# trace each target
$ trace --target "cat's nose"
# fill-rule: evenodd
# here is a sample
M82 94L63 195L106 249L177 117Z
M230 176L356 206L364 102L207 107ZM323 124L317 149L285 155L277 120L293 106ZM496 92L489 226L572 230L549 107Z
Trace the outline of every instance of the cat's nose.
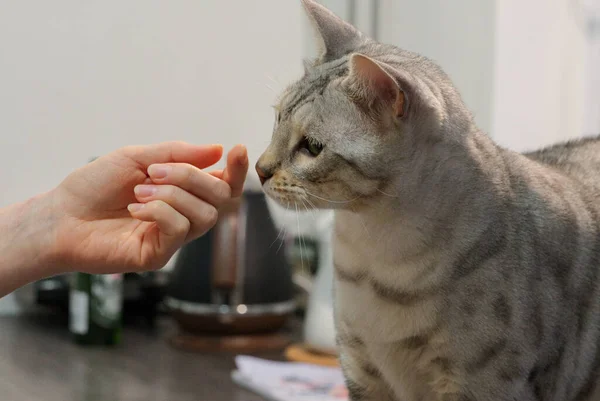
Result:
M259 163L256 163L256 164L255 168L260 180L262 185L270 178L273 176L272 172L268 170L266 170L260 167Z

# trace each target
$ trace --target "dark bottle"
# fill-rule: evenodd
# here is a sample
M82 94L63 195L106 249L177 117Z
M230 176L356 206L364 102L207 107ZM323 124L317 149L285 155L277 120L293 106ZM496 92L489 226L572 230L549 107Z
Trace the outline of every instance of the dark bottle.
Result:
M82 273L75 273L73 279L70 291L69 314L69 327L76 343L87 345L116 345L121 341L122 324L123 294L123 274L109 274L101 275Z

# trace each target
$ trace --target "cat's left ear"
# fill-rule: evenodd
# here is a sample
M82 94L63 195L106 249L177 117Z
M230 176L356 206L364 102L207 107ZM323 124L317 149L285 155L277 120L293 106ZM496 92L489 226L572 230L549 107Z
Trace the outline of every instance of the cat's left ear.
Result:
M302 0L302 3L314 29L318 42L319 62L325 62L337 59L349 53L362 44L365 40L361 32L326 8L314 0Z
M349 61L349 74L344 83L349 90L353 98L364 103L370 108L393 113L394 117L400 118L405 116L407 107L407 100L405 92L400 86L394 77L381 65L376 61L368 57L361 54L353 54Z

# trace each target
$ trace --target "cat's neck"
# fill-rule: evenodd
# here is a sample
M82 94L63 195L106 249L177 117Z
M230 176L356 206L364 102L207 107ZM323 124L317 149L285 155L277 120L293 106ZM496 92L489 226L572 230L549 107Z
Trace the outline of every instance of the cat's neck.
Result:
M363 240L381 242L392 241L397 254L407 257L423 252L424 248L435 246L446 247L454 240L452 233L487 217L491 211L498 209L498 198L495 194L497 181L502 179L502 172L497 163L502 163L502 151L488 137L481 134L475 134L462 144L454 143L430 150L410 161L411 165L402 168L403 173L383 187L376 196L353 210L336 211L336 233L343 233L347 236L354 236L354 242L362 236Z

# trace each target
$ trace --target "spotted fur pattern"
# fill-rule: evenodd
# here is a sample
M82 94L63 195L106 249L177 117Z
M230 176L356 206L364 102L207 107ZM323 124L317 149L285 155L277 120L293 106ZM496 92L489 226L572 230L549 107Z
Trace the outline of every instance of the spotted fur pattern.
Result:
M284 205L335 209L334 255L335 265L335 315L341 361L352 401L587 401L600 400L597 384L600 365L600 181L600 139L593 138L565 143L523 155L498 146L478 129L451 81L435 63L419 55L373 41L312 0L302 0L320 42L320 57L307 64L305 75L282 93L277 105L277 117L271 143L256 165L268 195Z

